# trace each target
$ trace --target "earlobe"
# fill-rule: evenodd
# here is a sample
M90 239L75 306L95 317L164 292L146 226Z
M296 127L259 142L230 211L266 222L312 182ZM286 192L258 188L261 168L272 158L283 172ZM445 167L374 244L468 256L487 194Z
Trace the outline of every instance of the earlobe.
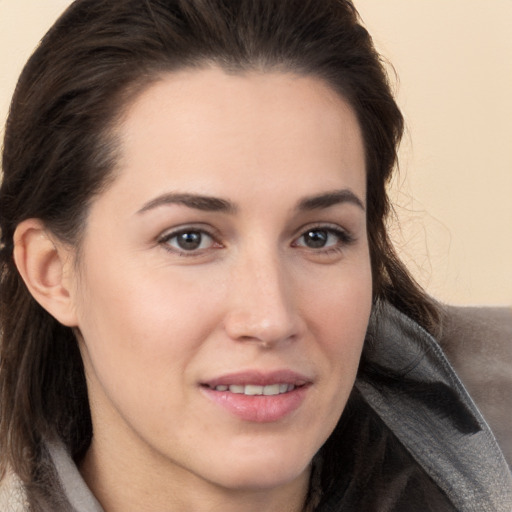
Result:
M71 285L69 278L70 252L61 244L56 243L40 219L27 219L17 226L14 236L14 257L15 263L29 291L37 302L61 323L68 326L73 327L77 325L73 296L70 289Z

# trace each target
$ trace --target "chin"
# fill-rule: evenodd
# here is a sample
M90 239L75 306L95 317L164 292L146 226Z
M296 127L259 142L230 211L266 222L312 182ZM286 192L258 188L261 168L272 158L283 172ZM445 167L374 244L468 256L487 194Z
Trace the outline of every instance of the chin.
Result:
M211 478L217 485L234 490L258 490L269 489L288 485L305 475L309 475L309 468L316 450L309 450L303 445L292 447L282 442L280 447L262 447L260 442L256 438L250 450L227 451L216 468L208 467Z
M310 461L305 465L290 467L283 467L282 463L279 467L275 467L270 463L261 467L255 467L248 464L245 468L236 467L232 471L224 469L215 475L215 483L221 487L235 491L251 491L268 490L279 487L284 487L292 483L306 474L309 474Z

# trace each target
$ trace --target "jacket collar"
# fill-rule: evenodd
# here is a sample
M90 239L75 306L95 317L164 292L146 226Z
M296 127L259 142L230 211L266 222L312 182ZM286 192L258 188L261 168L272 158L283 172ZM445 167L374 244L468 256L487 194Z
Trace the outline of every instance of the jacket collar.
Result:
M370 406L422 467L447 495L459 511L512 511L512 479L510 471L491 431L449 363L435 339L421 327L389 304L383 304L375 309L370 322L360 371L355 386Z

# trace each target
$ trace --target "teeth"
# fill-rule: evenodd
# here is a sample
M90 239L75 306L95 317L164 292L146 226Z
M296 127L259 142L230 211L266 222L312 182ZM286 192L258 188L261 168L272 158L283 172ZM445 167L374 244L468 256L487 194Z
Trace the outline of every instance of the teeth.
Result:
M263 395L271 396L274 395L278 395L280 391L280 386L279 384L275 384L273 385L269 385L264 387L263 390Z
M271 396L286 393L294 390L296 386L292 384L280 383L264 386L258 385L219 385L215 387L216 391L229 391L236 394L244 394L250 396L260 395Z

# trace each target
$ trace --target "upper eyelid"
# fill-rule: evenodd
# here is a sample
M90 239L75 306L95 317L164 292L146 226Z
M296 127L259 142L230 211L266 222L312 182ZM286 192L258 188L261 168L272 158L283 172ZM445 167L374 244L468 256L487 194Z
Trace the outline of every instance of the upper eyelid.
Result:
M208 254L210 249L214 247L218 248L223 246L222 242L218 242L218 238L207 229L192 226L188 227L183 227L165 231L156 239L156 244L167 252L181 257L196 258L201 258ZM211 239L211 247L199 248L191 250L188 250L173 246L174 245L169 242L181 234L194 231L202 233Z
M191 224L189 225L184 225L174 228L169 228L161 232L157 237L157 241L162 241L171 238L180 234L189 231L195 231L199 232L204 233L216 240L218 236L218 230L214 229L214 228L199 224Z
M208 251L214 247L219 248L225 246L219 239L219 237L214 234L211 229L192 225L190 226L185 226L167 230L162 232L156 239L156 245L160 246L167 252L182 256L197 257L204 256ZM211 247L199 248L192 250L186 250L175 247L170 243L173 239L183 233L192 232L194 231L199 232L205 235L211 239Z
M351 238L355 238L355 235L352 230L335 223L325 222L320 222L316 223L312 222L314 223L309 223L302 226L299 229L295 230L294 238L298 238L308 231L313 230L324 230L329 231L335 233L341 233Z
M357 242L358 238L350 231L337 225L336 226L323 224L311 226L302 231L298 236L294 237L293 241L291 245L301 249L306 249L318 254L326 254L334 251L338 251L348 247ZM298 242L308 231L312 231L315 230L324 230L329 232L338 238L337 243L332 245L315 248L310 248L303 244L299 244Z

